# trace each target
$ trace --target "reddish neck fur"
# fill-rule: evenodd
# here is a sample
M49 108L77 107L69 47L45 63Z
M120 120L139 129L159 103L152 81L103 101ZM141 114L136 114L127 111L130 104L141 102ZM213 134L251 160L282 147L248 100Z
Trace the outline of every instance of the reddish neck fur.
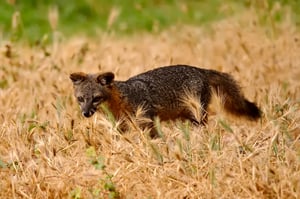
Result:
M116 119L120 119L125 116L129 113L132 113L132 110L126 99L122 98L121 94L118 89L114 86L112 86L111 90L111 94L109 99L108 99L106 103L109 109L112 113Z

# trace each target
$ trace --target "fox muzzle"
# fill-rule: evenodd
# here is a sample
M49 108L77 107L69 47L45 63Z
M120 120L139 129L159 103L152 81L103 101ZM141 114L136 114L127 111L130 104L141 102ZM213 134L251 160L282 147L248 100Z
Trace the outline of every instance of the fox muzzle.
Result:
M96 107L93 107L92 104L87 105L89 106L82 107L81 111L82 109L82 114L84 117L88 117L87 118L92 116L96 111L97 110Z
M82 111L82 115L85 117L87 117L87 118L92 116L95 112L94 110L89 110L91 111Z

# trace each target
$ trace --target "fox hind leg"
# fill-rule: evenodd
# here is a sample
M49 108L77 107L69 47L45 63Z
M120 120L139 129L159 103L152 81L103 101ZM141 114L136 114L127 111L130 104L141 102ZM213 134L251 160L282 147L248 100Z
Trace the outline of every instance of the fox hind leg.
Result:
M207 109L208 107L208 103L203 103L202 101L202 105L199 108L201 109L199 110L194 111L190 110L184 110L181 115L181 118L185 120L189 120L193 125L198 126L203 126L207 125L208 119L208 114Z
M202 95L200 95L201 112L201 125L205 126L206 124L207 126L208 120L208 106L211 100L211 91L209 86L207 86L205 90Z

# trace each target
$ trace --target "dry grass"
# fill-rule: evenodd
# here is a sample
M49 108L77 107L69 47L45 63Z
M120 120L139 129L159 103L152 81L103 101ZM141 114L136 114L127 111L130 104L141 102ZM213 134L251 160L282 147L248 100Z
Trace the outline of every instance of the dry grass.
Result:
M1 87L0 92L0 138L0 176L1 198L113 198L125 198L300 198L300 192L300 55L300 32L291 24L287 22L277 27L275 34L268 36L266 30L255 25L255 19L246 16L246 19L235 19L219 22L208 32L196 27L174 28L157 35L138 35L128 38L118 38L103 34L97 41L82 37L55 42L49 46L33 46L1 43L0 74ZM158 125L164 137L153 141L148 139L141 130L133 129L122 135L117 132L110 119L98 113L90 119L83 118L73 97L72 84L67 75L75 71L96 72L100 70L116 72L117 79L123 80L131 76L155 67L178 63L190 64L231 73L240 82L247 97L259 103L264 113L262 120L254 123L224 115L215 102L211 107L208 127L199 129L186 123L164 123Z

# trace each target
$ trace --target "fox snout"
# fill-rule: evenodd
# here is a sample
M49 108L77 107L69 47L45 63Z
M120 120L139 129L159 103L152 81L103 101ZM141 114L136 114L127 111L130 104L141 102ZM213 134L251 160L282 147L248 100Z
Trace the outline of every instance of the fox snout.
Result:
M79 98L79 102L78 100L80 107L81 111L83 116L89 118L87 117L91 117L97 110L98 105L99 105L97 101L97 103L92 100L84 100L83 98L83 100Z
M91 109L89 110L82 110L82 114L84 117L88 117L87 118L92 116L96 111L95 109Z
M90 112L82 112L82 114L83 116L89 118L87 117L91 117L94 113L93 111L88 111Z

